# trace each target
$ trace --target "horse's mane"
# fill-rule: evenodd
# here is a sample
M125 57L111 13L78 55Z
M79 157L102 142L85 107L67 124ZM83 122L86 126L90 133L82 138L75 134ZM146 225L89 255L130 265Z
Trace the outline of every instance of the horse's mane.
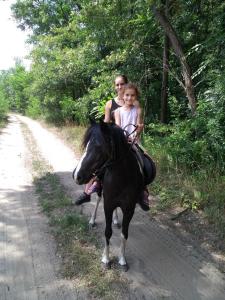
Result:
M87 130L84 136L82 146L85 148L90 140L94 139L106 148L108 144L108 147L112 148L112 146L116 156L119 156L123 151L128 149L128 145L127 140L122 129L116 125L112 123L93 123Z

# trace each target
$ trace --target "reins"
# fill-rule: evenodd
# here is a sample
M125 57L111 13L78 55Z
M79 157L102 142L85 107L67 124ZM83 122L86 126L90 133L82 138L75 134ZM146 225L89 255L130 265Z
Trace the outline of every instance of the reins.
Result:
M129 140L129 138L133 133L137 131L138 126L130 123L131 124L127 124L123 129L124 132L126 136L127 140ZM133 126L134 128L134 130L130 133L125 129L129 126ZM133 143L129 143L133 145L134 144L134 140L131 142Z

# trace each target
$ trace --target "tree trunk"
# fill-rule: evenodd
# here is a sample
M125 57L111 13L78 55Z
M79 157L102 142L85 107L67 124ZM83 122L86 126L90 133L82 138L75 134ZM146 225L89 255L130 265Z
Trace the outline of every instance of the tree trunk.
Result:
M169 40L167 36L165 35L164 41L163 60L163 71L162 78L161 97L161 114L160 119L162 123L167 123L168 115L168 70L169 52Z
M165 123L166 124L168 120L168 80L169 72L168 74L169 64L169 47L170 47L169 43L169 39L167 35L165 34L164 40L163 59L163 67L162 78L161 97L161 113L160 117L161 123ZM166 17L168 17L169 11L169 0L165 0L165 13Z
M164 13L160 10L153 6L152 8L155 16L164 30L170 41L170 43L176 55L179 59L181 64L182 69L182 73L184 80L185 86L185 90L189 103L192 113L193 114L195 113L196 109L196 100L194 91L194 87L192 83L191 72L191 70L188 64L184 53L180 42L177 36L175 31L167 18Z

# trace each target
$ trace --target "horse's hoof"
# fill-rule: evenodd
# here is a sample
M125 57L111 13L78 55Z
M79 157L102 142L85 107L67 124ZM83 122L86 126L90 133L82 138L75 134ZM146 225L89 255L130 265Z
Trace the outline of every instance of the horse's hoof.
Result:
M124 265L119 265L120 270L124 272L126 272L130 269L129 268L128 264Z
M88 223L88 226L89 230L93 229L96 225L96 223Z
M111 269L111 262L107 262L109 263L102 263L102 267L104 270L108 270Z

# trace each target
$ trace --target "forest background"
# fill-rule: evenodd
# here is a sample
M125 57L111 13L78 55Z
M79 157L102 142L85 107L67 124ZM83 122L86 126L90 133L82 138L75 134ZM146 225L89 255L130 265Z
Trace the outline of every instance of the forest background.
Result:
M117 74L125 74L133 82L137 83L141 90L140 101L143 107L145 127L142 142L157 163L157 178L151 188L152 192L158 195L158 208L163 209L176 205L198 211L203 211L205 218L214 225L222 237L225 237L225 199L224 195L225 185L225 3L221 0L167 0L163 1L143 0L116 0L112 1L102 0L93 1L83 0L78 1L70 0L18 0L11 8L21 30L31 29L32 33L28 42L32 44L32 50L30 54L31 66L29 71L18 61L13 68L0 72L0 120L2 121L9 110L18 112L34 118L41 118L58 126L70 125L87 126L89 114L97 119L103 116L105 102L114 97L113 80Z

